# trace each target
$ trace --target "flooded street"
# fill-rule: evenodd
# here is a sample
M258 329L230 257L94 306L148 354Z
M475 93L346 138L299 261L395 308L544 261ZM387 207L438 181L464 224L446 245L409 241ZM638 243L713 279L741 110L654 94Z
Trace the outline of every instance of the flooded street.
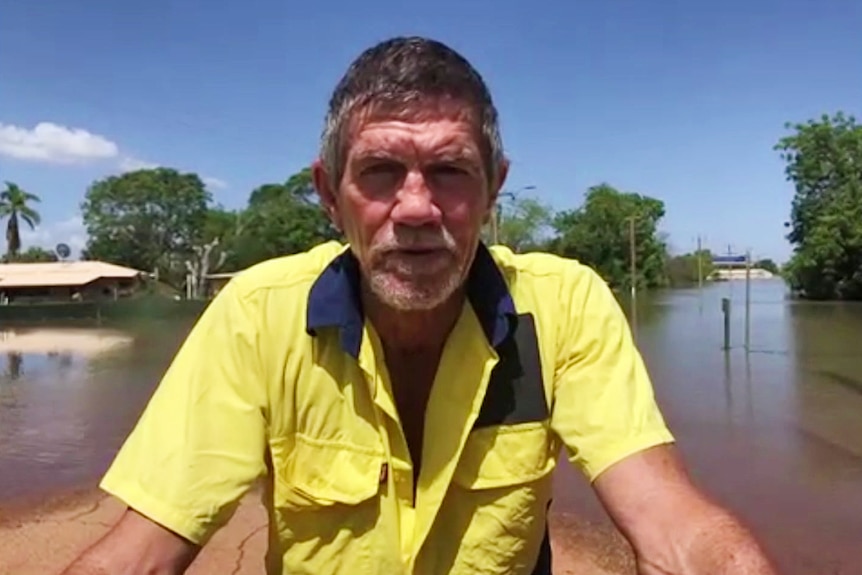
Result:
M695 289L662 294L644 304L640 314L638 339L654 381L658 398L697 482L746 521L776 557L785 575L855 575L862 572L862 305L785 302L783 286L776 281L752 282L751 304L750 353L744 351L744 283L713 285L701 295ZM556 493L557 509L574 509L601 522L606 521L594 497L575 473L561 468ZM723 353L721 297L732 297L731 352Z
M715 284L702 290L678 290L640 298L637 339L654 379L658 398L697 481L752 526L787 574L862 574L862 306L789 302L779 281L757 281L752 284L750 352L744 350L744 283ZM125 330L42 326L0 330L0 500L33 497L61 489L94 484L132 425L190 325L164 322L148 324ZM560 466L554 508L601 522L607 521L583 479L565 465ZM722 351L721 297L732 297L732 350Z
M49 327L41 326L0 329L0 501L50 493L58 489L88 486L103 472L126 435L131 429L191 323L155 323L126 330L85 327Z

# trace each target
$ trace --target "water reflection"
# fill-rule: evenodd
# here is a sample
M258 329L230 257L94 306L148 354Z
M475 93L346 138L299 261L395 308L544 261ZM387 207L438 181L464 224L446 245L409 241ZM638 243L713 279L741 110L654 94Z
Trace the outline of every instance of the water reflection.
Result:
M20 379L23 361L23 353L12 351L7 351L7 368L5 374L9 379L13 380Z
M862 306L842 304L790 305L795 346L794 351L797 367L794 371L794 385L801 397L795 415L803 431L847 453L862 459L862 338L858 327L862 324Z
M113 349L126 346L132 343L133 337L128 333L114 329L67 327L29 328L9 328L0 330L0 351L23 353L48 354L52 355L68 353L91 356Z
M0 331L0 494L5 498L89 482L102 472L140 412L187 326L172 323L130 328L126 330L72 327L17 328Z

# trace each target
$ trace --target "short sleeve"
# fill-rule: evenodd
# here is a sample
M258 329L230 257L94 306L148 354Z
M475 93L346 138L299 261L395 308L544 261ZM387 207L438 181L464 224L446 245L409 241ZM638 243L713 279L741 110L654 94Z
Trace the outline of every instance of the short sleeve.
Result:
M584 265L573 263L563 283L560 316L565 318L560 324L555 373L554 396L551 425L565 446L571 462L578 466L591 482L610 466L632 454L656 445L673 442L673 437L666 425L656 401L650 377L632 337L627 319L610 289L598 274Z
M259 359L257 322L253 307L243 298L234 278L213 300L199 318L171 363L134 429L126 440L99 486L143 515L194 543L201 545L230 518L240 500L257 478L265 473L266 386Z

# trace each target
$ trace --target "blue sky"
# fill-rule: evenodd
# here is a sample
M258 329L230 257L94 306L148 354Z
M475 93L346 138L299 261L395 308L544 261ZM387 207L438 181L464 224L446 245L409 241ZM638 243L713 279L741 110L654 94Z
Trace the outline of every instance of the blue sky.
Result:
M788 217L792 191L773 145L786 133L783 124L841 110L857 114L862 103L862 3L857 0L638 1L626 0L431 2L291 2L268 0L217 3L210 0L169 1L43 0L36 2L3 2L0 8L0 180L11 180L42 196L43 227L24 239L32 243L84 242L77 208L90 181L132 167L154 163L197 172L206 178L217 201L231 207L242 205L255 185L284 179L313 159L329 93L350 61L368 45L392 35L420 34L446 41L470 59L489 83L501 113L504 141L513 164L508 187L536 186L536 193L558 210L579 205L588 186L603 182L665 200L667 215L662 225L676 251L691 250L699 233L713 250L735 249L784 260L790 253L782 223Z

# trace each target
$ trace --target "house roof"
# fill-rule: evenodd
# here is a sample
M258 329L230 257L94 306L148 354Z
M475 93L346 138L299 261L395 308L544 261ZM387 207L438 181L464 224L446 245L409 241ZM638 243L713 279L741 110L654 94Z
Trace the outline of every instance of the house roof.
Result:
M75 261L71 262L27 263L0 264L0 289L11 287L26 287L77 286L84 285L101 278L112 278L129 279L144 273L134 269L98 261Z

